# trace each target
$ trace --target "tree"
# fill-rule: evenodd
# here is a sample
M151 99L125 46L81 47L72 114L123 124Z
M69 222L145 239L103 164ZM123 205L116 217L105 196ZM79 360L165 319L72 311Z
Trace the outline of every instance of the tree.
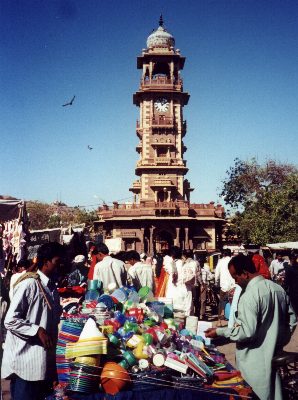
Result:
M231 219L234 229L245 243L252 243L262 245L272 242L276 242L293 241L297 240L298 214L298 170L293 165L285 164L280 164L270 159L264 166L257 164L256 159L246 162L236 159L235 166L230 168L228 178L223 181L223 188L221 193L224 197L227 204L233 207L238 207L238 210Z
M262 197L265 192L280 189L290 174L297 174L297 168L290 164L282 164L272 160L268 160L265 165L258 164L255 158L248 161L243 161L237 158L234 161L236 164L227 171L228 177L223 182L223 188L220 194L220 196L224 197L226 204L237 208L246 207L246 206Z
M49 205L48 204L37 201L28 201L27 203L26 201L26 206L29 219L30 222L29 229L32 230L44 229L48 227L48 222L50 215Z
M92 226L94 221L98 218L95 210L89 211L83 208L75 207L68 207L66 204L60 203L49 204L36 201L27 201L27 210L29 215L30 227L31 230L39 229L54 228L66 227L70 225L83 224L83 222L87 226Z

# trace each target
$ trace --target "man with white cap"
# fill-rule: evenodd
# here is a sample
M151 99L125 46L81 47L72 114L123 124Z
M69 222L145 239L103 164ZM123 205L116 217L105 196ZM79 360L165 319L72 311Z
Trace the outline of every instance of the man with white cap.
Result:
M146 263L147 255L145 253L141 253L140 256L140 260L142 263Z
M86 257L83 255L77 255L74 259L72 263L71 273L68 276L68 285L71 286L79 286L86 282L87 280L88 269L86 266Z

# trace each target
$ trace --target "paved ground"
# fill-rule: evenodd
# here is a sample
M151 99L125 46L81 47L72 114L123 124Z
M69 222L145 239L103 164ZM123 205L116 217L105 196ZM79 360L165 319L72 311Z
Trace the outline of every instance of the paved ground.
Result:
M233 365L235 365L235 344L233 343L228 342L224 343L222 342L216 346L220 349L218 350L225 354L228 361ZM285 348L286 351L294 352L298 352L298 328L297 328L292 337L292 338L290 342ZM2 392L3 396L1 400L11 400L11 399L9 391L9 381L1 380L1 382ZM213 321L213 325L215 326L216 322L216 317L210 315L208 319Z

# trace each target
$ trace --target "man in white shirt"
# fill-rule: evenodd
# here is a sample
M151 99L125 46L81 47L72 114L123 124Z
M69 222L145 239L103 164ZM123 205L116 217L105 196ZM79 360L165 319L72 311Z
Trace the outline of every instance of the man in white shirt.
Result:
M272 279L275 280L277 276L280 271L284 270L284 262L281 253L277 253L276 256L276 257L271 263L269 268L271 276Z
M55 285L51 280L60 264L60 259L63 253L63 247L55 242L43 244L38 250L38 273L25 274L21 276L15 287L13 296L4 323L7 333L4 349L1 374L2 378L11 379L11 396L13 400L43 400L49 393L53 382L57 379L56 370L56 354L55 354L61 310L58 293Z
M193 254L192 250L183 250L183 255L184 263L182 267L182 281L181 283L185 285L186 290L185 303L185 316L194 315L194 307L199 307L200 298L199 294L200 288L200 267L198 263L193 258Z
M128 271L128 273L131 277L132 281L134 287L138 290L142 287L146 286L150 288L154 293L154 275L152 266L141 261L139 253L133 250L127 252L127 256L126 257L127 261L131 266Z
M127 284L127 274L124 262L110 256L108 247L104 243L100 243L97 247L97 252L96 257L99 262L95 266L93 279L96 280L96 279L101 281L103 286L103 290L111 292Z
M218 316L218 323L220 326L220 320L222 319L222 315L224 311L224 307L228 300L229 291L235 287L235 281L232 277L229 271L228 266L229 262L231 259L231 250L226 248L223 252L223 256L218 262L215 272L215 285L220 287L219 301Z

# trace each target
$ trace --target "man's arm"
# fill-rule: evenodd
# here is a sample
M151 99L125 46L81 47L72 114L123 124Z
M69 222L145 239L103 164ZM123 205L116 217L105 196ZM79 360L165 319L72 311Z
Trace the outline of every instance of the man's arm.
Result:
M39 326L31 322L26 318L29 308L32 303L32 299L37 288L34 282L25 281L18 284L17 286L9 308L5 318L4 324L6 329L10 331L17 336L27 340L28 337L32 337L36 335L39 328Z
M27 314L30 307L32 313L34 308L34 303L36 300L36 315L39 311L37 302L39 294L38 293L39 290L37 286L36 282L24 281L17 286L4 322L5 328L15 335L26 341L31 337L37 336L40 340L44 348L47 349L54 346L54 342L43 327L40 326L29 321Z
M219 261L216 267L215 272L215 285L218 286L219 286L220 282L220 265L221 265L220 261Z
M99 262L95 265L94 269L93 278L93 280L98 280L100 279L99 274L100 276L99 272L100 266L100 262Z
M273 279L275 274L274 269L275 271L274 264L274 260L273 260L270 265L269 267L270 275L271 273L271 278Z
M123 265L121 269L121 281L123 286L125 286L127 283L127 273L124 263L123 264Z
M289 302L288 306L289 320L289 325L291 334L293 334L296 328L297 324L297 317L291 304Z
M250 304L246 302L243 306L238 308L238 316L235 320L235 324L232 328L228 328L224 327L220 328L212 328L206 331L206 337L210 337L223 336L229 338L233 341L241 342L248 341L253 339L256 333L257 327L257 310Z

